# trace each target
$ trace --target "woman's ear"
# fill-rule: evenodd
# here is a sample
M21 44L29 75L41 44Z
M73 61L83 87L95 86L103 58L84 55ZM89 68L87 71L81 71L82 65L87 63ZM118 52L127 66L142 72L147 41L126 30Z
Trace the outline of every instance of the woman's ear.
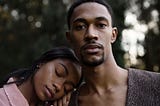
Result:
M40 63L36 65L36 68L39 69L43 66L41 65L44 65L44 63Z
M111 43L114 43L115 42L118 35L118 31L116 27L114 27L113 26L112 31Z

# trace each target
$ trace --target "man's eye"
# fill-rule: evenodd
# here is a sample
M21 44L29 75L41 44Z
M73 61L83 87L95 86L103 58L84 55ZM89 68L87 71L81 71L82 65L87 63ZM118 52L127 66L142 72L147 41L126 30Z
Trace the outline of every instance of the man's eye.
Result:
M97 27L102 29L106 28L107 25L105 24L97 24Z
M86 25L77 25L73 28L78 31L86 29Z

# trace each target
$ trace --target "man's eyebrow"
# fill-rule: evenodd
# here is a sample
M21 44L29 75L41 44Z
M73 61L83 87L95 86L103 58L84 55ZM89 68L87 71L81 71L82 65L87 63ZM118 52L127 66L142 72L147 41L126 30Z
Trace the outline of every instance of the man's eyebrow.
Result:
M100 21L106 21L109 25L109 19L108 19L105 17L96 17L95 20ZM80 22L86 23L88 22L84 19L82 18L78 18L74 20L73 23Z
M103 20L108 22L109 20L105 17L96 17L95 19L100 21L104 21Z
M99 21L103 21L107 22L107 25L111 24L109 23L109 19L108 19L105 17L97 17L96 20Z
M84 19L82 18L78 18L74 20L73 23L80 22L86 23L88 22Z
M68 75L68 71L67 67L63 64L62 63L58 63L64 67L66 74L67 75Z

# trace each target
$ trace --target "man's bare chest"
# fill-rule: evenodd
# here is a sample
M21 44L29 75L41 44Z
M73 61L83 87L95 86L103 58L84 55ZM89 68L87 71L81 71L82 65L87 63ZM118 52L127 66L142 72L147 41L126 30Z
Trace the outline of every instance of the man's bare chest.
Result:
M126 100L126 93L118 92L116 93L111 94L97 95L91 95L79 96L78 98L78 102L79 106L125 106Z

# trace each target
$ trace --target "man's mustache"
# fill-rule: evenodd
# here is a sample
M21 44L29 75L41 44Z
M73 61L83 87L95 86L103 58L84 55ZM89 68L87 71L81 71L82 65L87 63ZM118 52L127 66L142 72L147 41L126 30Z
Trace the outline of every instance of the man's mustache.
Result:
M92 41L87 41L81 48L80 50L84 50L85 49L89 46L95 46L95 47L103 49L104 48L102 44L98 43L94 40L90 40Z

